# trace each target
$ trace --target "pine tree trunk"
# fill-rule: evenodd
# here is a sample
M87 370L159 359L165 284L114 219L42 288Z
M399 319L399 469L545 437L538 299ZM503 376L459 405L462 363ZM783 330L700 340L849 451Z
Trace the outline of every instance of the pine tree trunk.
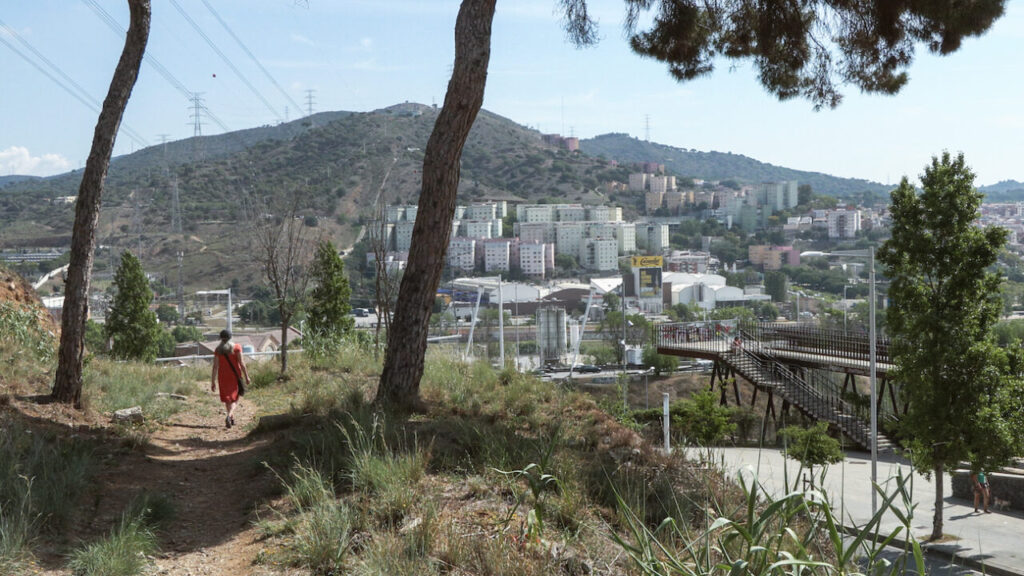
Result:
M933 519L933 530L931 536L931 540L938 540L942 538L944 525L943 527L944 481L944 467L942 463L936 463L933 471L936 485L935 490L935 498L934 505L935 507Z
M123 50L101 110L95 130L91 149L83 174L77 198L65 292L58 363L52 394L56 401L80 406L85 326L88 314L88 296L102 192L116 136L126 107L135 84L148 40L151 14L150 0L129 0L130 23Z
M408 264L401 283L391 329L387 334L387 350L375 404L388 409L404 411L419 408L419 386L423 371L430 314L442 272L451 232L451 223L454 216L462 150L482 103L489 59L491 30L496 0L462 0L455 28L455 62L444 102L425 150L422 186L412 237Z

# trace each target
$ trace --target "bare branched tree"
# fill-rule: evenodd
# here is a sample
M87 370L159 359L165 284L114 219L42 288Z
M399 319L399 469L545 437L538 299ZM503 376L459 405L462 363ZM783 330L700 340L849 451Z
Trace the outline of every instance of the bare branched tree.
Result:
M382 177L373 208L373 221L370 225L369 242L373 252L374 278L373 291L378 303L374 309L377 316L377 327L374 333L374 352L379 354L381 347L381 328L383 328L385 337L391 332L392 308L395 301L398 297L398 289L402 281L402 275L388 260L388 252L391 246L391 238L388 232L386 187L392 170L398 161L397 155Z
M288 330L295 315L301 310L308 287L315 248L320 239L318 235L313 234L311 228L307 227L298 213L298 197L294 195L281 209L274 211L263 209L251 209L251 247L253 257L264 273L264 278L274 292L275 303L280 317L281 339L280 358L282 375L287 372Z

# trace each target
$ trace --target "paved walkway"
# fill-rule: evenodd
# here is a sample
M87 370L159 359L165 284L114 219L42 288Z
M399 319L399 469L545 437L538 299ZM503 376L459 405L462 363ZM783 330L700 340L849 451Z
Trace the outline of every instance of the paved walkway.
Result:
M953 537L950 541L925 546L933 559L952 559L952 563L997 576L1024 576L1024 515L1017 512L994 511L990 514L974 513L973 502L951 497L950 477L946 474L944 489L944 533ZM845 461L829 468L824 484L835 506L841 509L845 525L863 525L872 517L870 455L865 453L848 452ZM783 492L785 475L788 471L791 487L800 464L792 460L786 461L778 449L723 448L715 450L727 469L748 475L755 474L768 492L776 496ZM916 504L912 524L912 532L921 542L930 535L934 510L935 488L934 479L928 480L918 474L913 474L912 499ZM906 477L912 470L906 460L888 456L878 462L878 482L883 484L900 470ZM901 524L890 511L883 520L881 533L887 534Z

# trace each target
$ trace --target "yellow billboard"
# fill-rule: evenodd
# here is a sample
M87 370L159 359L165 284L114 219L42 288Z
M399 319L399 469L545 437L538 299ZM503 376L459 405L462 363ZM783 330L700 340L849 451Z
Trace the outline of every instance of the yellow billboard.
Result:
M632 268L650 268L654 267L661 268L663 265L663 256L632 256L631 260Z

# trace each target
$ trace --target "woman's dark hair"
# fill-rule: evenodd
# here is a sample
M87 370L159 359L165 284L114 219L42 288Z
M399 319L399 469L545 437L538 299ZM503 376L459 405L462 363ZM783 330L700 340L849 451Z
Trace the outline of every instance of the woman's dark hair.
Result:
M232 337L232 335L230 331L226 329L225 329L221 331L219 335L221 340L224 341L230 340Z

